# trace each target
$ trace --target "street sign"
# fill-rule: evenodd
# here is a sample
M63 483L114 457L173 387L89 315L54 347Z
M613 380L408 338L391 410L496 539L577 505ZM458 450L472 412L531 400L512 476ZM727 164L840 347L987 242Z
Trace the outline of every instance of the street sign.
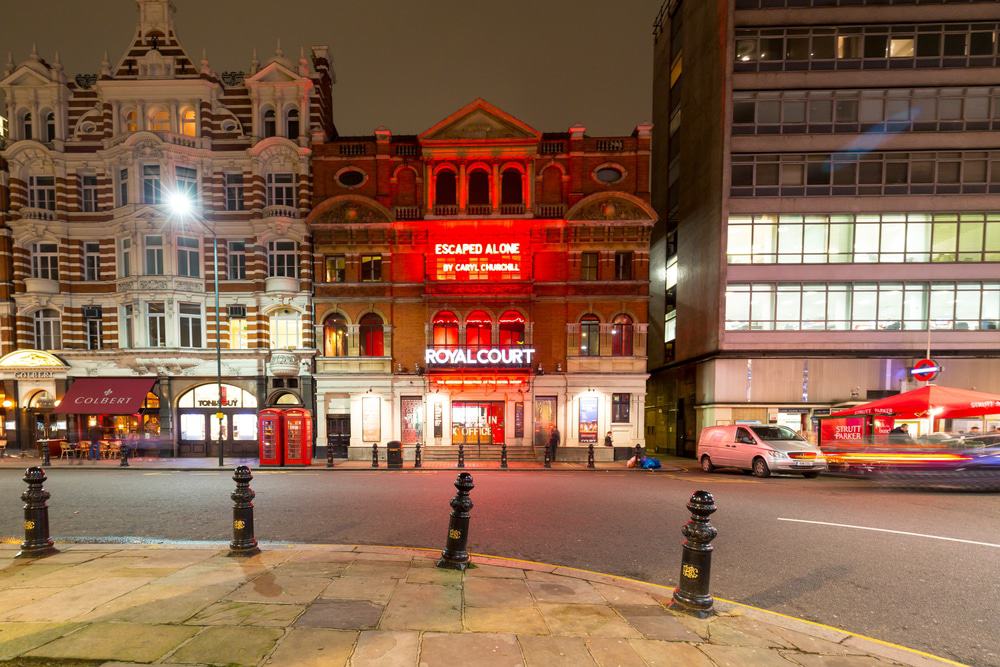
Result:
M911 374L916 381L929 382L935 378L941 369L937 362L929 358L925 358L916 362L911 370Z

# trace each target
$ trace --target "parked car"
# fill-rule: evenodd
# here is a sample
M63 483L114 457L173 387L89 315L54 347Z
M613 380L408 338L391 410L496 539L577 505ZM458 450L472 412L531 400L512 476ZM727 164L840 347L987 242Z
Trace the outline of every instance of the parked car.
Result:
M784 472L803 475L808 478L814 478L827 469L827 463L821 450L787 427L775 425L747 424L707 427L702 430L697 447L697 457L704 472L711 472L717 468L729 467L752 471L755 476L767 477L773 472Z

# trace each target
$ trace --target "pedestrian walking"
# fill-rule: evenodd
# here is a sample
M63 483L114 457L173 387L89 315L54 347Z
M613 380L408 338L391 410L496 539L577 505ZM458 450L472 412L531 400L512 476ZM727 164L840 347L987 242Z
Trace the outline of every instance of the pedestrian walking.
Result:
M607 447L613 447L612 431L608 431L604 439L604 446Z
M890 431L888 438L890 443L907 444L914 442L908 432L908 424L904 423L897 426Z
M549 443L551 460L556 461L556 452L560 442L560 434L557 427L553 426L550 434Z

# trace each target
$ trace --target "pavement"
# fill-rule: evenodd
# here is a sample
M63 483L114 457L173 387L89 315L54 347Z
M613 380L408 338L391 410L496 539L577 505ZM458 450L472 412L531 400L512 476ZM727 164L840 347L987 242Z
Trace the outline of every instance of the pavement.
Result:
M703 621L669 608L671 589L617 576L528 561L473 555L474 567L463 573L434 567L439 552L427 549L344 545L272 545L254 557L229 558L225 547L203 543L133 546L101 544L60 544L61 553L37 560L15 560L16 545L0 545L0 661L10 665L220 665L434 667L440 665L653 667L657 665L847 667L960 664L837 629L729 602L717 601L715 616Z
M129 457L129 468L141 470L175 470L180 471L219 470L218 459L210 457L173 458L159 457ZM299 470L372 471L371 460L362 461L335 459L332 469L327 467L325 458L317 458L308 466L263 467L291 471ZM45 468L64 468L78 470L105 470L121 468L119 459L92 460L77 458L61 459L53 457ZM551 468L545 468L542 461L510 461L508 469L522 471L588 471L587 462L553 462ZM467 460L464 468L458 468L455 461L425 461L421 462L424 470L501 470L499 461L487 461ZM0 469L42 466L41 459L34 455L9 455L0 458ZM659 470L677 472L692 464L692 460L683 458L656 455L663 467ZM634 468L627 468L625 461L595 462L595 470L630 470L641 473L658 472ZM245 464L253 469L261 468L258 458L225 458L223 468L231 469ZM378 470L394 470L387 467L385 460L380 458ZM403 469L413 469L413 461L406 461Z

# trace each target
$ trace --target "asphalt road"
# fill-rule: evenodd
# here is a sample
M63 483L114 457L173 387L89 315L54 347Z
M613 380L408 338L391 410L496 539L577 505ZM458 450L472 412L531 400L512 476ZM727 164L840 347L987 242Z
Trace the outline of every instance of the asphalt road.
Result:
M722 597L818 621L976 665L1000 665L1000 494L917 491L878 487L864 481L830 478L811 480L783 477L762 480L738 474L607 472L522 472L476 471L470 547L475 551L594 569L666 584L677 582L686 501L696 487L713 491L718 505L712 592ZM455 472L413 471L328 472L320 471L261 471L255 476L257 537L263 540L408 545L441 548L444 543ZM92 471L49 470L53 536L98 537L127 536L193 540L229 540L231 473L122 470ZM21 517L19 470L1 470L0 481L0 535L18 535ZM830 525L834 523L901 532L882 532Z

